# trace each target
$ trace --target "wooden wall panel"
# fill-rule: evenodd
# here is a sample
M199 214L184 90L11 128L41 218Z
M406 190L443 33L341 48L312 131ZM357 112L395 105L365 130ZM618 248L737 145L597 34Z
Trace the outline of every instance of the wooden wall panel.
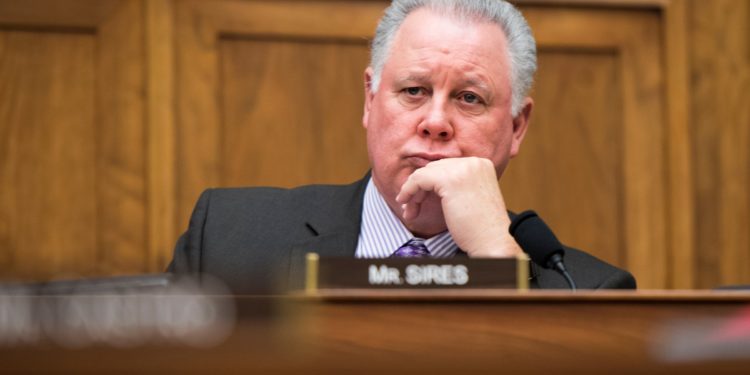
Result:
M367 43L385 6L384 2L276 1L243 2L239 1L181 1L176 3L177 132L177 228L183 230L197 197L204 188L221 185L278 184L284 186L352 181L362 176L367 169L361 120L363 72L366 64Z
M146 186L146 166L144 93L145 87L143 13L142 3L137 1L121 1L117 9L97 26L97 90L95 98L97 104L98 152L97 159L100 176L97 183L99 206L99 225L98 262L104 265L109 274L145 272L147 259Z
M618 66L620 62L615 51L601 51L540 50L539 58L538 84L533 94L537 111L532 114L532 123L519 156L513 160L500 182L509 208L516 210L535 209L554 229L558 237L568 245L593 252L606 261L623 266L627 264L626 243L622 231L624 224L623 200L622 87Z
M25 279L53 275L85 273L95 270L97 254L97 224L96 183L97 175L95 139L96 139L94 98L95 88L94 66L95 42L92 35L15 31L0 31L0 97L6 98L0 102L0 187L0 269L4 279L13 278Z
M684 270L694 270L695 258L694 226L696 221L693 197L694 192L692 167L695 157L691 149L689 122L689 83L686 32L686 0L673 0L663 11L664 37L665 43L664 64L667 83L666 108L669 129L668 134L669 144L666 151L669 159L668 176L669 193L667 199L669 206L668 216L669 254L669 287L679 289L693 288L695 284L695 274Z
M171 251L176 241L176 223L174 219L175 208L176 160L175 145L176 141L174 95L174 12L172 0L151 0L146 2L145 13L146 89L146 137L148 188L147 200L148 252L146 259L148 272L163 272L172 256Z
M367 65L369 53L366 41L347 43L332 41L268 40L242 40L230 39L221 41L220 53L222 65L221 83L222 97L222 138L221 185L228 186L267 185L291 187L322 181L333 183L348 183L361 176L369 167L361 123L363 96L363 66Z
M61 9L62 2L33 0L28 2L1 1L0 63L2 98L0 102L0 126L3 130L0 170L3 192L0 209L0 246L4 261L0 269L0 279L41 279L145 272L146 207L143 105L143 39L141 2L135 1L68 2L71 7Z
M734 0L694 1L689 3L687 25L690 62L690 115L695 166L694 173L696 216L695 234L697 287L708 288L727 284L750 283L750 2Z
M527 142L532 146L513 161L508 174L503 177L502 185L510 206L519 209L533 208L545 214L554 229L560 228L562 240L630 270L643 288L666 288L669 282L668 244L666 236L667 220L667 155L664 151L667 128L663 111L665 90L661 59L661 25L658 13L650 11L526 6L521 7L535 33L540 53L540 72L535 89L539 96ZM554 170L549 176L521 171L522 167L531 171ZM533 134L535 126L553 134ZM541 150L544 157L528 156ZM593 146L594 139L601 144Z

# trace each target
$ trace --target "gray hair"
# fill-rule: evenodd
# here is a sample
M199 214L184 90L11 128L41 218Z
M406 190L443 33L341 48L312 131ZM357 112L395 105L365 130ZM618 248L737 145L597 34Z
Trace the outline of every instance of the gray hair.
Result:
M426 7L431 10L456 17L461 20L476 19L485 20L497 24L504 31L508 46L508 54L510 59L512 103L512 116L517 116L521 109L523 101L533 82L533 76L537 68L536 53L536 44L530 28L522 15L515 7L503 0L394 0L386 10L377 27L371 48L371 58L370 65L374 71L371 83L371 91L376 92L379 86L384 65L389 55L393 40L402 23L411 12L422 7Z

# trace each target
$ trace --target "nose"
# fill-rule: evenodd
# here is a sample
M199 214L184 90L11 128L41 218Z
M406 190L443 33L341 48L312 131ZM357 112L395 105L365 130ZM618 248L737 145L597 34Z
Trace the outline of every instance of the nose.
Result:
M420 124L417 129L419 135L433 140L446 141L453 138L454 130L451 124L449 117L444 108L439 105L435 105L430 111L425 119Z

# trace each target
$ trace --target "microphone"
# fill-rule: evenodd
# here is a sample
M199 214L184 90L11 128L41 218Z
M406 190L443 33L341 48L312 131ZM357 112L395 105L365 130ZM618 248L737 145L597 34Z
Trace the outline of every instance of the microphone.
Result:
M530 210L521 213L512 221L509 229L510 233L521 247L530 257L535 263L547 269L553 269L562 275L566 280L569 285L571 290L575 291L577 286L565 267L563 262L563 258L565 251L563 246L543 220L534 211Z

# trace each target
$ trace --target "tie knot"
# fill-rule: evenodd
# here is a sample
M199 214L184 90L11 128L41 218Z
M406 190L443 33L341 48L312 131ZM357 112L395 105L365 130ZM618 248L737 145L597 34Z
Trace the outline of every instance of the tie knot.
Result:
M425 244L424 239L416 238L412 238L403 245L392 254L392 257L429 257L430 253Z

